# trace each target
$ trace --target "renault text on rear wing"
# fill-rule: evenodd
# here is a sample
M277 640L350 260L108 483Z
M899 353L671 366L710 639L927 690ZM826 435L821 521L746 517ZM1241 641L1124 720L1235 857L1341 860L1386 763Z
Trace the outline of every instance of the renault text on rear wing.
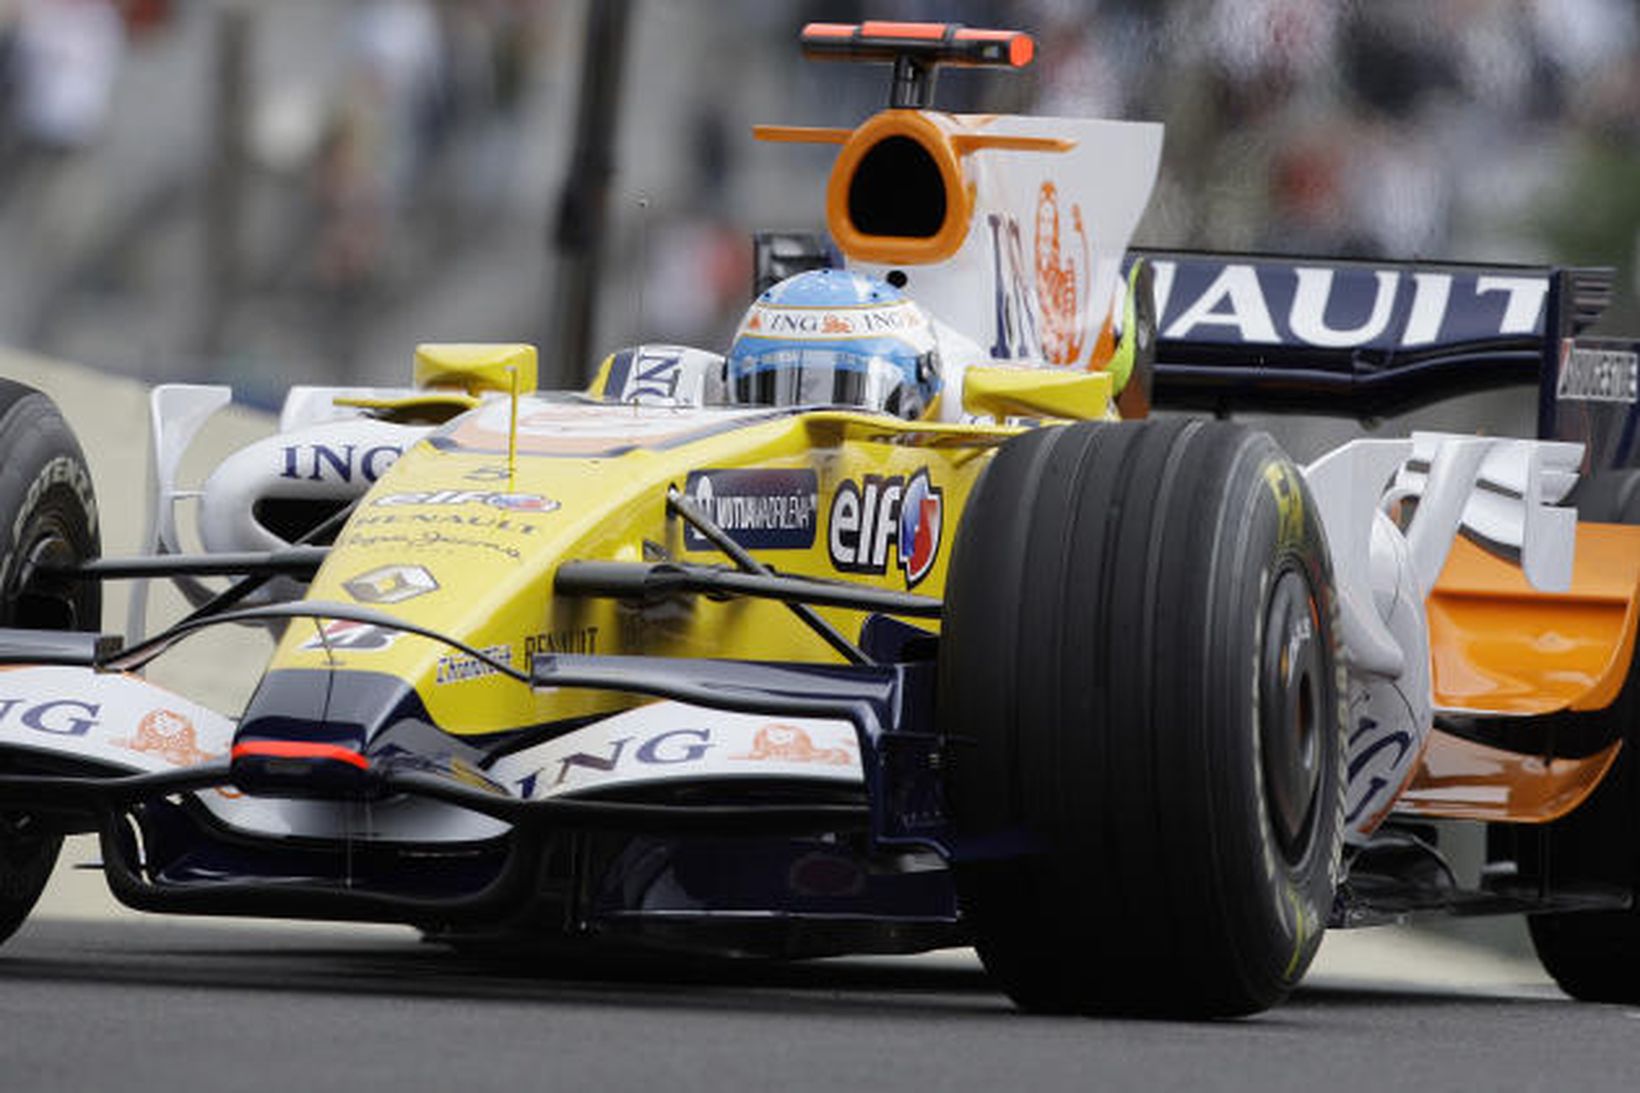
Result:
M1595 321L1610 299L1610 271L1542 267L1347 260L1135 250L1153 266L1157 325L1155 398L1159 405L1222 409L1289 407L1359 415L1374 414L1479 388L1534 382L1555 371L1562 341Z

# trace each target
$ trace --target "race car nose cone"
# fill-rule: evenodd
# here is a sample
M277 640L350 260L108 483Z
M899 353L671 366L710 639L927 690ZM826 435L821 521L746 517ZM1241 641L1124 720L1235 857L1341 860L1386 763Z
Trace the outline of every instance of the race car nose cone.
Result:
M339 744L287 739L253 739L238 741L231 750L231 770L234 782L241 790L254 795L321 796L357 796L369 791L374 781L370 760L358 751Z
M369 756L393 743L382 744L381 735L395 724L425 725L426 717L409 684L385 674L294 669L269 672L241 718L230 755L234 780L243 791L254 794L311 797L364 797L376 791L379 779Z

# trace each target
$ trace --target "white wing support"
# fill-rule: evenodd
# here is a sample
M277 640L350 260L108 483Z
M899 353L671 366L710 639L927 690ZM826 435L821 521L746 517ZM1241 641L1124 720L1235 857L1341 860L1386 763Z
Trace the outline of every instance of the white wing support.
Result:
M1385 533L1376 527L1382 515L1384 487L1413 453L1411 440L1357 440L1339 447L1303 469L1317 506L1332 556L1335 586L1340 604L1341 637L1353 670L1396 679L1405 671L1406 654L1388 630L1384 616L1374 602L1374 587L1382 587L1393 574L1382 574L1378 582L1373 581L1372 552L1373 543L1384 540Z
M1570 586L1576 531L1576 512L1558 506L1575 483L1583 451L1581 444L1419 432L1406 440L1353 440L1304 468L1331 550L1349 685L1347 841L1359 845L1372 834L1412 774L1432 726L1434 710L1425 601L1444 566L1454 538L1465 530L1517 559L1530 584L1545 591L1561 591ZM1413 515L1403 527L1390 513L1411 507Z
M231 402L231 387L219 385L166 384L157 387L150 393L149 410L150 437L148 522L140 549L141 554L164 554L181 552L175 509L176 501L198 497L198 491L178 490L176 483L182 458L201 429L211 416ZM146 579L133 582L127 624L127 642L139 641L145 634L149 583ZM180 589L192 601L197 593L209 597L209 589L188 578L177 578Z
M1460 526L1492 544L1517 553L1528 582L1542 591L1563 591L1570 587L1577 515L1573 510L1557 507L1575 484L1584 446L1578 443L1453 436L1449 434L1414 432L1412 459L1398 471L1390 496L1419 498L1418 512L1407 534L1422 588L1427 595L1444 564L1453 536Z

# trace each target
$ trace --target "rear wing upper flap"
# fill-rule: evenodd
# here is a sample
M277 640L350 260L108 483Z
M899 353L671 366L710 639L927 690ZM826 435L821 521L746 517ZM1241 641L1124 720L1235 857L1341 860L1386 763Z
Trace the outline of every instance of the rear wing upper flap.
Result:
M1539 381L1555 372L1561 341L1582 332L1597 320L1611 299L1612 272L1602 269L1337 259L1134 249L1128 258L1142 257L1153 265L1157 317L1156 404L1217 410L1294 409L1363 416L1378 415L1476 389Z

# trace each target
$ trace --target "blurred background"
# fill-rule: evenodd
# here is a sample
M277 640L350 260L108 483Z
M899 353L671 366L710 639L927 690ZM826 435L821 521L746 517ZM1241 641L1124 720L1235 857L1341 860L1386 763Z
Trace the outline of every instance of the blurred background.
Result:
M1038 63L1024 74L945 71L939 107L1162 120L1168 127L1162 179L1137 241L1155 246L1617 266L1619 283L1605 329L1640 331L1640 8L1631 0L790 0L0 0L0 342L147 380L228 381L250 403L273 407L289 382L403 383L417 340L527 340L543 345L543 378L579 384L606 349L647 338L723 348L749 297L754 228L819 229L831 149L755 144L753 122L851 125L886 103L887 68L804 63L795 36L806 20L923 19L1031 30L1039 42ZM555 351L565 323L591 299L582 360Z

